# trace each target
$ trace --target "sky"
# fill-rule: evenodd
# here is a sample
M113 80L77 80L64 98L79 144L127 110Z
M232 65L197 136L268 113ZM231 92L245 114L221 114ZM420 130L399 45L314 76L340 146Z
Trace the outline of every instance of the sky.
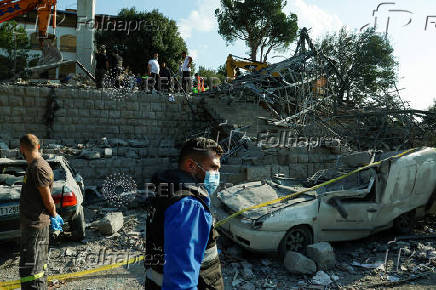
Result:
M436 0L387 0L383 1L367 0L363 1L355 0L288 0L284 12L297 14L299 28L306 27L310 28L310 36L314 39L320 38L327 33L338 31L343 25L353 31L358 31L365 25L374 26L377 18L377 31L386 33L391 41L396 58L399 63L399 83L398 87L401 91L401 96L416 109L427 109L436 97L435 90L433 86L436 74L436 58L434 54L436 43ZM220 0L96 0L96 14L117 14L121 8L134 7L140 11L157 9L162 13L177 22L181 34L188 46L189 54L193 57L196 64L211 68L216 68L225 63L226 58L229 53L239 56L248 56L248 50L242 40L227 46L225 42L217 32L217 22L213 12L220 6ZM280 61L292 55L293 49L283 53L275 53L268 58L271 63Z

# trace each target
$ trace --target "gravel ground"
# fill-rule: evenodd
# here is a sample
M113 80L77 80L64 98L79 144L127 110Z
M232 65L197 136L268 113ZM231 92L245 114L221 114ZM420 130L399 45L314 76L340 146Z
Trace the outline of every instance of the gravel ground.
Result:
M390 230L358 241L334 243L337 265L334 269L326 272L330 277L338 279L326 287L312 284L312 276L297 275L289 274L277 256L253 254L241 249L225 238L220 237L219 246L226 289L362 289L383 288L406 289L436 289L436 239L420 239L404 241L392 249L389 259L387 275L382 269L367 269L355 264L374 264L384 260L388 241L392 241L395 236ZM88 226L86 239L82 243L68 242L68 232L51 243L49 275L54 275L91 269L141 255L143 247L142 239L145 217L143 210L124 211L124 226L119 232L111 236L103 236L97 231ZM76 279L51 283L51 288L70 289L140 289L145 281L142 261L135 264L92 274ZM19 247L15 242L0 244L0 281L18 280ZM432 234L436 232L436 223L429 219L425 222L418 223L415 235ZM105 209L96 207L84 209L88 224L104 215ZM397 255L400 247L404 249L400 261L399 272L395 272Z

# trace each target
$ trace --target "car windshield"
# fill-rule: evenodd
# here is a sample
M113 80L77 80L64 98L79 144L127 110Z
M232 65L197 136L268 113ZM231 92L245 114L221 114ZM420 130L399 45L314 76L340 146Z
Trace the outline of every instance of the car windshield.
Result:
M55 181L60 180L65 180L66 178L66 172L64 168L62 166L60 162L49 162L49 164L53 171L54 175L54 179Z
M8 165L0 165L0 185L4 185L9 186L23 184L24 176L26 172L26 165L24 164L22 165L12 164Z

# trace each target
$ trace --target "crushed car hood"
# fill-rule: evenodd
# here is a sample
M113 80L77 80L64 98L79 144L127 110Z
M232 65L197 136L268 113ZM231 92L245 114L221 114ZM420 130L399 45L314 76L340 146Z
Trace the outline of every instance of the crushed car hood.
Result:
M19 186L0 186L0 202L6 202L19 200L21 191L21 185Z
M304 187L294 186L294 187L278 185L271 182L266 183L260 181L256 182L251 182L239 185L233 186L217 193L217 199L221 202L221 206L227 211L231 213L237 212L243 209L247 208L285 196L296 192L305 189ZM263 207L250 210L243 213L242 216L251 219L257 219L278 209L299 203L315 199L315 195L312 191L293 199L288 199L284 201Z

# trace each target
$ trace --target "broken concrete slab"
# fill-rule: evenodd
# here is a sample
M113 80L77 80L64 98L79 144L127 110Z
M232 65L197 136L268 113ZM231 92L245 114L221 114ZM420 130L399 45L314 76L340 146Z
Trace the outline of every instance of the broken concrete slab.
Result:
M84 159L91 160L100 159L101 157L101 156L100 152L88 149L83 149L85 150L82 150L79 156L79 157Z
M116 138L112 139L110 139L109 142L111 146L128 146L129 144L128 142L122 139Z
M93 223L92 226L94 227L104 235L112 235L120 230L123 226L124 218L122 213L120 212L111 212L106 214L104 218Z
M242 276L246 279L250 279L254 277L253 269L253 265L247 262L241 262L242 268L243 268L242 272Z
M333 282L331 278L328 274L323 271L318 271L314 277L312 279L312 283L318 285L326 286L332 283Z
M129 139L128 142L131 147L140 148L147 147L149 145L149 141L146 139L141 140L135 139Z
M315 261L319 269L326 270L333 268L336 264L336 260L333 248L332 247L329 242L320 242L322 243L318 243L307 246L306 250L307 252L307 256L313 260L314 261Z
M317 269L315 262L300 253L290 251L286 253L284 260L284 265L287 270L291 273L296 274L307 274L311 275L315 273Z

